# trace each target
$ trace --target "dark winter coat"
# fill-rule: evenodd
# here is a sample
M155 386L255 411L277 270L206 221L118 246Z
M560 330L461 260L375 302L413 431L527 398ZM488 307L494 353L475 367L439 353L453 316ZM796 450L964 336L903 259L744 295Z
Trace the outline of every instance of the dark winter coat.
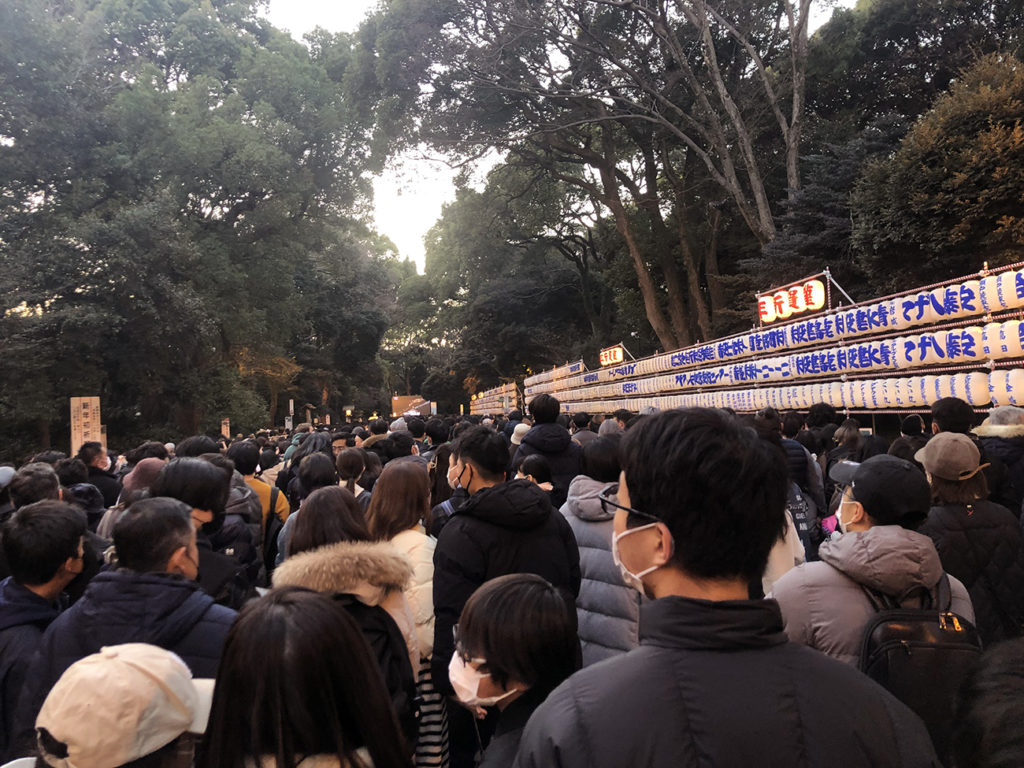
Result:
M578 672L552 693L531 718L523 734L515 766L522 768L618 768L622 766L677 768L684 766L757 766L761 768L885 768L891 766L939 766L923 722L904 705L857 670L787 641L778 606L773 600L712 602L667 596L642 606L640 648Z
M434 686L446 694L452 691L448 678L448 667L454 651L453 629L466 602L475 589L490 579L510 573L535 573L575 597L580 589L579 551L569 523L552 506L545 492L528 480L517 480L486 488L475 493L456 510L441 532L434 554L433 596L435 616L434 653L431 661Z
M554 488L551 497L552 504L557 508L565 502L569 485L573 478L582 472L582 447L572 440L568 430L555 423L535 425L527 432L514 456L513 464L516 468L528 455L539 454L546 458L551 469Z
M1024 625L1024 541L1018 521L1008 509L989 501L980 500L970 505L947 505L931 507L927 520L917 530L929 536L934 543L945 571L963 583L967 589L974 609L976 626L986 647L997 641L1020 636Z
M109 507L114 506L117 502L121 492L122 487L120 482L115 475L107 471L102 470L94 466L88 466L88 483L93 485L99 490L103 497L104 506Z
M513 764L524 729L530 717L546 697L545 691L530 689L498 714L494 734L485 750L478 768L509 768Z
M990 480L990 500L1007 508L1015 515L1019 516L1024 495L1024 425L997 425L983 424L974 430L983 452L982 463L996 459L1004 465L1005 473L999 486L993 489L988 470L985 478Z
M12 759L18 755L8 754L9 740L14 731L18 700L21 695L29 662L37 649L44 631L59 614L61 605L51 603L8 577L0 583L0 759Z

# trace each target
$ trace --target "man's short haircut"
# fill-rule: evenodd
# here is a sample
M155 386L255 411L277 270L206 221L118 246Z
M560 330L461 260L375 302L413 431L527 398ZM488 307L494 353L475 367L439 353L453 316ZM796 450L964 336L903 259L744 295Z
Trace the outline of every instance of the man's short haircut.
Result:
M226 453L227 458L233 461L236 469L243 475L250 475L254 474L259 465L260 457L260 451L258 445L252 441L240 441L229 447Z
M407 431L417 440L422 440L425 433L425 424L422 418L415 417L411 417L406 420Z
M190 506L186 503L169 497L152 497L136 501L124 511L113 529L113 540L119 566L143 573L158 573L164 571L169 560L177 549L188 546L194 531Z
M209 511L216 516L224 513L230 491L230 478L226 476L223 470L209 462L195 457L187 457L173 459L160 472L150 489L151 496L166 496L182 501L192 508Z
M46 500L57 500L60 496L60 483L59 478L52 465L40 462L34 462L26 465L19 469L12 479L9 486L11 502L15 509L36 502Z
M279 461L279 457L274 449L269 447L260 452L259 461L260 470L265 470L275 466Z
M452 445L452 455L458 460L472 463L488 481L499 481L503 479L509 463L509 451L503 437L483 426L472 426L462 432Z
M591 416L586 412L578 412L572 415L572 421L575 426L580 429L586 428L591 423Z
M823 427L828 424L837 424L837 414L836 410L832 405L825 403L816 403L810 407L806 421L808 428L816 428Z
M89 467L99 455L105 453L101 443L96 441L86 441L78 450L76 457L80 459Z
M634 414L630 411L626 409L617 409L612 415L615 420L623 422L624 425L628 425L629 421L633 418Z
M663 520L675 538L672 562L688 574L703 579L740 578L748 582L761 577L773 544L784 534L787 472L783 453L736 422L734 418L719 410L694 408L669 411L642 419L623 439L621 456L632 508ZM627 522L632 528L650 521L634 514Z
M412 455L413 451L414 439L411 433L407 431L399 431L391 434L384 442L385 454L388 461Z
M508 417L510 421L521 420L523 415L521 410L515 409L510 412Z
M530 402L528 406L528 410L538 424L555 423L558 418L560 411L560 403L556 398L548 394L544 393L536 396Z
M975 414L971 406L964 400L954 397L946 397L938 400L931 405L931 413L933 421L938 424L940 431L964 434L968 434L974 425L975 419Z
M382 419L379 418L370 422L369 427L370 433L376 435L382 435L387 434L389 427L388 423Z
M177 446L175 452L176 457L181 458L196 458L205 453L220 453L220 445L212 438L205 435L196 435L184 439Z
M169 456L166 446L162 443L155 441L146 441L135 448L130 450L125 453L125 459L129 464L134 465L146 458L157 458L163 460L167 460Z
M81 460L77 458L67 458L59 460L54 466L61 485L67 487L81 483L88 483L88 468Z
M86 520L84 515L68 503L52 500L45 500L23 506L11 515L2 527L2 545L13 580L22 585L39 586L53 579L61 565L69 558L78 556L81 540L86 532Z
M436 446L443 444L448 440L449 430L442 420L435 418L427 421L425 425L425 434L431 440L431 445Z
M51 449L42 451L34 455L28 463L45 463L53 466L62 459L68 458L67 454L61 451Z
M599 482L609 483L618 481L621 470L619 455L622 433L616 433L609 435L601 436L589 441L583 449L583 474Z
M782 435L787 438L793 439L801 430L804 424L804 418L799 412L787 412L782 419Z

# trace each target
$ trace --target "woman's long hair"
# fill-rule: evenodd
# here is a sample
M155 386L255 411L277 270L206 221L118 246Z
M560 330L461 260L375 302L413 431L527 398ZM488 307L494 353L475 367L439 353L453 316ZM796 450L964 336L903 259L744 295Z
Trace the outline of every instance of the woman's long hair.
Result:
M294 527L288 545L287 556L291 556L306 551L344 541L371 541L363 509L347 489L337 486L329 486L315 491L304 500L301 513L296 516Z
M421 521L429 530L430 520L430 493L428 472L421 462L414 460L395 460L386 465L376 483L367 512L367 520L371 536L378 540L386 541L403 531L411 528Z
M410 768L410 760L376 660L361 631L344 607L328 596L295 586L275 589L244 607L228 634L217 675L202 765L206 768L244 768L261 765L263 757L274 757L279 768L290 768L309 755L336 755L343 766L369 768L355 751L365 746L375 768Z

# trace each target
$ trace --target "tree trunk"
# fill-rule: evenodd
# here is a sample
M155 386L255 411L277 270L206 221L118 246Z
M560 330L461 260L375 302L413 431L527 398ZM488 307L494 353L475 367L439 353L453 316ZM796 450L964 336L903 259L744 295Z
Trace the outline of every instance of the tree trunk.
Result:
M711 301L711 313L712 317L720 310L726 307L726 300L718 265L717 248L718 236L721 223L721 212L716 209L712 209L709 219L710 234L705 252L704 263L704 270Z
M36 420L37 428L37 432L40 450L45 450L51 448L51 433L49 420L41 417ZM74 455L77 450L80 446L70 446L70 455Z
M276 426L276 416L278 408L279 390L277 386L273 383L269 383L269 391L270 395L269 408L269 422L271 426Z

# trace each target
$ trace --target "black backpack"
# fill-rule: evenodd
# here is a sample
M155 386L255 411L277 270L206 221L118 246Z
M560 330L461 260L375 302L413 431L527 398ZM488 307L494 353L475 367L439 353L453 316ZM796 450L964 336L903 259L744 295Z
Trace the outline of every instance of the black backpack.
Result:
M860 585L877 613L865 626L862 637L859 668L920 716L927 727L940 760L947 762L958 688L982 652L981 638L973 624L950 610L952 599L948 575L943 573L937 587L937 599L933 605L930 590L922 586L913 588L896 599ZM922 595L922 608L916 609L900 607L917 592Z
M274 569L278 550L277 542L279 534L283 526L276 512L276 504L280 489L272 485L270 499L270 509L264 527L263 534L262 551L268 582Z
M811 498L804 493L795 482L790 482L786 509L792 520L804 550L806 561L814 561L819 559L818 553L819 547L824 538L816 505Z

